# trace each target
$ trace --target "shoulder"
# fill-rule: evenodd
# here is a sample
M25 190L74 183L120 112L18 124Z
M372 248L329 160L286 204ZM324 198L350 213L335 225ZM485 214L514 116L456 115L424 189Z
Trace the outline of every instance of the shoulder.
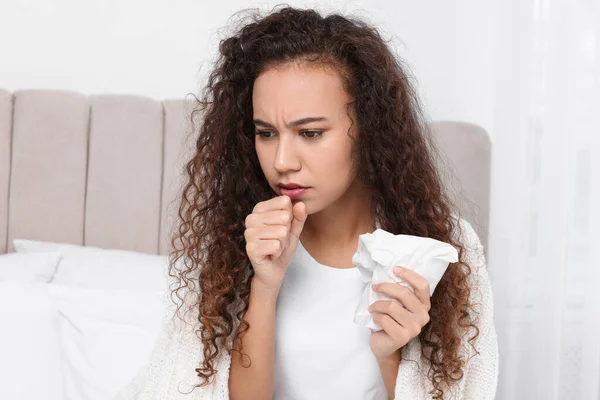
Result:
M470 222L454 214L452 216L454 226L453 235L454 240L458 242L465 247L466 255L473 261L478 261L477 258L484 254L484 248L478 235Z
M453 239L463 247L463 253L460 260L469 267L470 271L467 281L472 291L471 296L471 300L482 300L477 298L477 289L483 290L489 296L491 296L491 286L488 272L486 264L486 259L483 245L478 235L471 224L466 220L453 215L454 223ZM478 294L483 296L483 293Z

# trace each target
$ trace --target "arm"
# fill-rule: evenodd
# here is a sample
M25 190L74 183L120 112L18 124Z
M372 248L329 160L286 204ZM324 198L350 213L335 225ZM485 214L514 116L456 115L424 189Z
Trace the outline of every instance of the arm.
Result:
M400 352L396 351L389 359L385 360L378 360L379 365L386 388L390 399L394 400L395 396L394 393L395 391L396 379L398 372L400 361Z
M475 398L485 400L491 400L495 399L498 377L498 346L496 332L494 324L494 303L491 283L486 265L486 261L482 245L479 238L470 224L463 219L462 223L466 240L467 254L467 259L474 272L469 278L474 289L471 294L471 300L479 315L477 324L480 330L479 335L473 343L479 353L477 355L468 344L470 358L464 369L463 388L460 399L467 399Z
M251 325L243 337L243 352L249 356L241 358L239 351L232 352L229 382L229 392L232 400L258 399L272 399L274 387L274 356L275 314L277 293L257 287L253 281L249 299L249 307L243 319Z
M476 308L479 314L478 326L480 330L479 335L473 344L479 353L475 355L469 345L471 358L465 366L464 385L461 399L475 398L485 400L493 400L495 397L498 379L498 347L496 331L494 323L494 303L491 283L488 272L482 246L478 237L469 224L465 229L470 244L469 261L474 273L472 277L472 286L478 288L471 293L472 302L476 304Z

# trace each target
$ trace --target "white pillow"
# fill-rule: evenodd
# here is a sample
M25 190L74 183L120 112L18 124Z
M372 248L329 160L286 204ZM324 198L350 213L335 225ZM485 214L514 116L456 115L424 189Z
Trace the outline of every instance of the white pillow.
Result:
M25 283L45 283L50 281L56 271L59 262L62 255L58 252L41 252L39 253L26 254L18 253L9 253L0 255L0 281L13 280Z
M17 252L22 253L57 251L61 253L62 257L55 275L51 282L62 285L88 288L114 290L131 290L168 291L168 256L157 255L114 249L105 249L89 246L81 246L72 244L18 239L14 239L13 243Z
M50 301L45 288L47 284L43 283L30 284L13 280L0 282L0 399L39 400L64 400L61 376L61 365L59 345L58 314Z
M113 398L122 387L131 381L139 369L148 362L153 348L164 323L169 304L167 295L163 292L84 289L51 284L46 285L48 292L60 315L61 348L63 363L62 367L65 399L74 400L104 400Z

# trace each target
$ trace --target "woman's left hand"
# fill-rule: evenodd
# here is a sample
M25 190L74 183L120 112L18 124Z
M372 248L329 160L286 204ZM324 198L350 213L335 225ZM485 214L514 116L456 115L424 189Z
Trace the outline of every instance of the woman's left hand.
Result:
M374 313L373 321L384 329L377 332L372 332L370 342L371 349L378 361L384 361L397 356L397 351L419 334L423 327L430 321L429 312L431 307L430 298L430 289L428 281L422 276L412 270L405 268L398 272L398 267L394 267L394 273L408 283L414 288L414 294L409 288L393 282L385 282L373 286L373 291L384 294L390 298L398 300L400 303L394 300L384 300L376 301L368 308L369 312Z

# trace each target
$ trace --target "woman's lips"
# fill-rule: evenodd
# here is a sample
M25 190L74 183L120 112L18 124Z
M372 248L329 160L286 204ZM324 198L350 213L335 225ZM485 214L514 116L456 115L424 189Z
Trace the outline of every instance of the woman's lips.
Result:
M286 195L290 197L292 199L301 197L308 188L304 188L286 189L282 187L280 187L281 196L282 195Z

